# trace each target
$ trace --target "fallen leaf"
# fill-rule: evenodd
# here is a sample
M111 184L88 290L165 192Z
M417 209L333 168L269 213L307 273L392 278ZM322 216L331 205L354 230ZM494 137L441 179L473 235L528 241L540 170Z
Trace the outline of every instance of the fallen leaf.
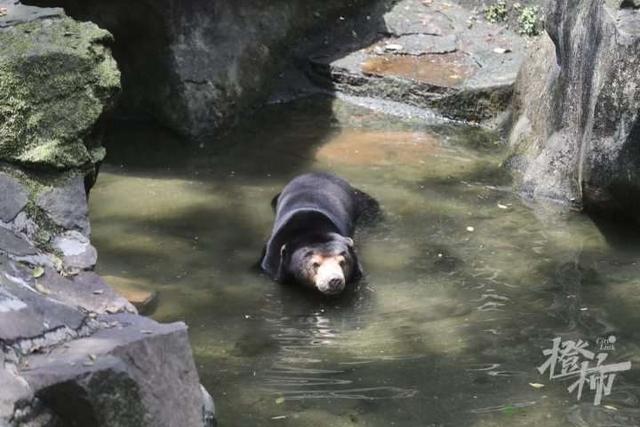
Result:
M466 227L466 230L469 232L473 232L475 230L474 227L470 226Z
M38 278L42 276L45 272L44 268L42 266L38 266L34 268L32 272L32 276L35 278Z
M537 389L542 388L546 385L539 383L529 383L530 386Z
M95 295L102 295L104 292L104 290L94 290L93 293Z
M280 404L284 403L285 402L285 398L283 397L279 397L275 399L275 403L279 405Z
M508 206L498 203L497 202L497 207L501 209L508 209Z
M617 408L611 405L603 405L604 408L616 411L618 410Z
M494 50L492 50L496 53L501 54L512 52L511 51L510 49L501 48L497 47L499 48L494 48Z

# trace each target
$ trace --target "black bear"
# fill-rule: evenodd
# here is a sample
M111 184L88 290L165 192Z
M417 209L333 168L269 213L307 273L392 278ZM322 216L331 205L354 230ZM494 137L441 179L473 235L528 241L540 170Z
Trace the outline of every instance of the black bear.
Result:
M280 282L294 282L316 289L325 295L335 295L341 293L347 285L356 281L361 277L362 271L355 252L352 238L357 220L364 214L379 210L377 202L365 193L352 187L348 182L334 175L325 173L311 173L296 177L286 185L282 192L273 199L272 204L275 211L275 219L271 236L266 244L260 266L273 279Z

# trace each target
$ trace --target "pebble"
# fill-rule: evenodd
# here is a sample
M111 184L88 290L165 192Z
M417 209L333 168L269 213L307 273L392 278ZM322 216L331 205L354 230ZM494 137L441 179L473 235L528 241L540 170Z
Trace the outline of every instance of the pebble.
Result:
M385 50L392 51L399 51L403 49L403 46L399 44L388 44L384 46Z

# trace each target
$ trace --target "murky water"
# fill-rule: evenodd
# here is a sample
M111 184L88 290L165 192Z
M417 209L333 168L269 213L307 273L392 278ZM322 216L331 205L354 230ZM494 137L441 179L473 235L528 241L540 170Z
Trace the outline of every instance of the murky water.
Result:
M498 167L503 151L496 135L461 126L430 125L394 118L323 97L265 109L212 148L191 147L156 130L121 127L110 130L109 157L91 197L93 240L100 252L99 273L127 279L160 293L157 321L187 321L202 382L215 396L221 426L408 426L444 425L619 426L640 424L640 329L639 244L621 245L614 230L605 233L586 216L529 208L510 193L508 180ZM311 170L329 170L341 175L379 200L385 213L381 223L359 230L357 241L367 276L358 290L333 301L270 282L253 269L273 220L269 200L292 176ZM620 373L600 406L593 406L594 393L586 384L580 401L566 389L573 381L552 380L536 371L554 337L588 340L591 350L599 352L596 339L614 334L617 339L605 363L631 361L633 370Z

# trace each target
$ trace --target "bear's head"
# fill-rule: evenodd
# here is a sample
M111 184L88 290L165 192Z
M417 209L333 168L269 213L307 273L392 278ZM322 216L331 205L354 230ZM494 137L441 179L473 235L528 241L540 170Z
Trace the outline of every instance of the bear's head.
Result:
M281 251L280 277L285 281L292 281L317 290L326 295L336 295L342 292L348 284L358 279L361 272L353 246L353 239L334 233L325 233L320 235L311 235L283 245Z

